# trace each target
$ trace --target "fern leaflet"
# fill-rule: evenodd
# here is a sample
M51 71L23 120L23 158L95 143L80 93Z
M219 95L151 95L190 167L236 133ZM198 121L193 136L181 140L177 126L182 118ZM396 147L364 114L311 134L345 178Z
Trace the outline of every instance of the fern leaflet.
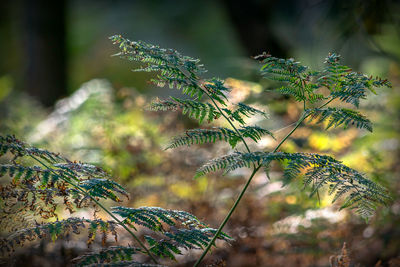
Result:
M194 144L202 144L208 142L213 143L218 140L228 142L233 149L241 139L241 136L250 138L256 142L260 140L262 136L267 134L273 137L273 134L269 131L257 126L244 126L238 130L241 135L239 136L235 131L225 128L220 127L216 127L211 129L198 129L190 130L186 131L185 135L174 138L166 149L170 149L175 148L186 145L190 146Z
M212 104L208 103L204 103L193 100L186 99L182 99L171 97L171 100L160 100L158 99L152 102L148 108L149 110L156 111L164 111L171 110L175 111L179 108L181 109L183 114L187 114L191 118L198 120L200 124L204 122L205 118L209 123L216 119L218 119L221 115Z
M363 128L371 132L372 132L372 123L364 116L360 113L354 110L342 108L334 108L328 107L330 108L318 108L307 110L306 109L306 113L310 115L312 119L317 119L317 123L321 123L325 121L328 121L326 129L333 127L338 127L342 125L346 128L350 125L354 125L358 128Z
M346 166L331 157L309 153L293 153L273 152L275 153L259 152L247 153L235 152L235 153L215 159L202 166L197 172L195 178L223 168L227 172L243 167L249 167L253 164L268 167L272 160L289 163L284 167L284 184L288 184L295 178L304 172L304 182L305 186L310 185L313 180L311 196L326 185L330 185L330 194L337 193L332 201L336 201L338 198L346 195L342 208L350 207L356 209L361 216L370 217L375 209L376 203L385 204L390 200L386 189L373 182L357 171Z

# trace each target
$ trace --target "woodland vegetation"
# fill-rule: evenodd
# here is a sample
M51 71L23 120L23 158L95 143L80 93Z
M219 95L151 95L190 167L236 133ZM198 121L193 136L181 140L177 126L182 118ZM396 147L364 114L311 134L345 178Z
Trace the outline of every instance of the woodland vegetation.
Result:
M237 1L182 1L171 6L170 1L84 1L64 0L53 6L41 1L5 1L0 3L4 15L0 21L0 34L7 37L0 45L3 60L0 64L0 266L7 266L321 266L400 266L400 206L399 199L400 103L399 4L392 1Z
M258 115L260 123L269 116L266 112L241 102L233 103L230 98L231 88L218 78L205 79L199 76L207 71L199 60L184 56L172 49L165 49L141 41L133 42L120 36L112 36L111 40L122 50L116 55L129 60L143 62L144 66L134 70L160 73L150 81L158 86L181 90L188 98L172 97L168 100L155 99L147 109L154 111L180 111L200 124L207 123L214 127L187 130L183 135L175 137L165 149L224 141L235 151L211 160L199 168L193 178L205 178L210 173L222 169L227 174L243 167L251 169L251 173L235 202L218 229L213 229L193 215L184 211L145 206L136 208L122 206L106 207L101 202L102 198L121 203L123 195L129 199L129 193L105 171L97 166L70 160L59 154L31 146L10 135L1 137L1 156L8 158L9 163L0 165L0 176L9 177L10 183L1 187L3 217L2 221L11 231L1 242L3 254L13 255L16 247L23 245L28 241L50 237L54 241L72 234L80 234L82 228L88 228L88 246L95 242L97 233L101 234L102 249L81 255L71 260L78 266L100 265L105 266L159 266L160 260L167 265L166 259L177 261L176 254L185 256L187 250L198 249L204 250L194 266L199 265L218 239L227 242L234 242L233 238L221 231L234 213L252 180L260 169L264 170L267 179L271 180L270 171L276 161L283 171L281 182L283 188L301 178L303 189L310 188L310 197L317 195L320 202L320 191L332 196L332 204L343 197L340 209L351 208L367 221L373 215L378 205L388 205L392 200L387 190L356 170L348 167L330 156L312 153L280 151L280 146L307 120L314 125L325 124L326 129L343 126L347 128L351 126L372 131L372 122L355 109L341 107L340 103L349 104L358 109L361 100L366 98L368 92L376 93L375 88L392 86L388 81L352 71L349 67L339 64L340 56L332 53L325 60L326 67L320 71L311 70L292 59L280 59L265 53L256 57L263 65L261 69L261 75L283 84L276 91L291 96L304 107L292 129L277 145L272 151L252 151L246 139L256 143L266 135L275 140L271 131L256 125L250 125L246 120ZM134 241L127 246L107 246L108 235L112 234L118 245L118 226L124 229ZM17 227L11 222L18 218L23 225L27 215L36 216L42 219L32 227ZM93 208L93 215L89 218L72 216L78 209ZM60 205L70 213L71 217L59 220L56 210ZM330 265L345 266L349 264L349 259L338 258ZM213 122L223 118L230 128L214 126ZM112 220L104 220L96 214L103 211ZM150 233L140 236L141 228L147 228ZM345 246L342 254L347 253ZM187 259L193 261L193 255Z

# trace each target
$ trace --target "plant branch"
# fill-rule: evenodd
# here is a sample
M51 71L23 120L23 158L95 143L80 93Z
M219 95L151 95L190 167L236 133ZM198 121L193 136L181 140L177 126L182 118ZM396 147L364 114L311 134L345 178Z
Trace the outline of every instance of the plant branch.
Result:
M307 114L305 113L304 112L297 122L295 126L281 141L276 147L273 151L274 152L276 152L280 147L294 132L300 125L309 115L305 115Z

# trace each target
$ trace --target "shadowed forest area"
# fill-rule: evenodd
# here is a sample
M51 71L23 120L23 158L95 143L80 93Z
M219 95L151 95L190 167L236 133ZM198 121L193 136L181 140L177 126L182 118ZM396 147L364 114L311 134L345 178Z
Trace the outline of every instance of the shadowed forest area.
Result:
M176 1L87 1L67 0L54 1L2 0L0 4L0 32L2 40L0 46L0 141L0 180L0 217L1 247L20 230L37 227L47 222L56 223L72 216L87 219L110 220L110 215L96 204L100 199L106 209L116 206L136 208L149 207L186 211L198 217L188 219L208 235L201 247L205 247L231 208L250 175L252 180L245 194L223 230L229 237L222 235L199 266L400 266L400 1L338 1L330 0L286 1L230 0ZM233 172L196 172L204 163L226 154L243 152L254 151L283 152L276 157L293 153L315 153L333 157L388 190L381 194L390 199L383 205L377 205L372 217L366 220L354 209L340 209L345 200L334 201L329 187L311 193L319 182L305 182L307 168L314 168L319 162L310 160L303 170L296 173L300 178L287 181L287 168L303 166L298 162L286 157L275 163L263 161L263 169L253 175L250 163L243 160L241 168L228 166ZM0 261L1 266L74 266L73 259L85 253L113 246L133 246L135 241L122 227L108 231L113 224L99 225L99 233L88 227L61 232L29 232L39 238L28 238L12 252L2 247ZM136 61L149 62L140 49L149 52L153 65L161 52L177 60L186 71L180 72L198 92L204 90L223 102L247 104L242 114L247 123L269 129L245 136L255 141L248 146L238 131L215 133L208 144L193 138L203 119L217 130L235 123L246 129L230 108L212 111L207 105L207 117L176 101L167 108L155 105L170 97L182 97L181 91L158 87L155 82L148 82L158 73L130 71L143 65ZM346 77L351 83L358 79L367 79L367 86L391 85L363 91L354 105L341 95L317 107L313 103L325 99L323 95L309 93L306 108L305 91L301 95L277 89L283 80L266 78L265 72L280 75L273 67L283 62L272 57L295 60L284 61L291 74L304 71L297 61L313 70L321 70L339 61L355 76L340 76L333 86L326 77L309 72L301 88L319 89L308 85L313 83L336 90ZM27 148L18 139L37 148L57 152L42 157L68 157L67 164L55 163L50 172L69 169L89 178L81 188L98 194L73 203L66 197L69 191L75 197L83 192L73 191L64 183L47 186L48 176L39 189L18 179L42 179L45 172L31 167L29 176L25 169L17 180L7 168L13 164L38 165L33 160L42 152ZM135 221L129 215L127 225L136 231L140 240L152 248L156 247L147 236L156 228L162 234L178 231L167 216L157 220L147 214ZM167 266L193 266L202 253L195 239L176 255L173 261L166 253L158 263ZM117 265L101 260L89 266L157 266L144 254ZM319 118L338 111L332 108L323 113L322 107L344 101L342 113L349 117L331 124ZM101 187L102 195L89 180L94 177L89 171L116 182ZM119 36L176 50L181 54L140 43L130 43L127 50ZM199 59L208 71L203 74L200 67L180 54ZM186 140L185 147L176 140L182 133ZM353 105L366 117L349 112ZM345 168L335 161L335 171L340 172ZM218 95L218 88L227 88L227 93ZM81 162L97 166L89 170ZM16 190L22 183L26 194ZM150 230L145 227L146 221L155 228ZM120 209L117 218L126 218ZM153 110L173 110L161 114ZM119 52L127 61L113 55ZM180 101L189 101L189 93ZM33 156L26 160L19 160L23 156ZM141 265L132 261L142 261L148 265ZM59 198L51 199L56 190ZM111 175L106 175L96 167L103 169ZM190 230L193 226L181 221ZM157 69L168 74L169 69Z

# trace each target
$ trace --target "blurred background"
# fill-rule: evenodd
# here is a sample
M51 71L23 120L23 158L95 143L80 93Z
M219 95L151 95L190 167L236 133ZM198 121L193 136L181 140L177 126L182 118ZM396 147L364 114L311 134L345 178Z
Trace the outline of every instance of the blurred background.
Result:
M400 2L387 0L373 1L336 1L332 0L286 1L249 0L245 1L214 0L192 1L153 1L1 0L0 5L0 57L0 134L13 134L27 142L65 154L71 158L100 165L110 171L131 192L130 206L158 206L189 211L215 228L222 221L248 176L245 169L230 176L212 175L193 181L194 170L208 159L230 150L224 145L184 148L172 151L163 151L169 139L187 129L197 127L196 122L175 113L158 114L144 111L145 105L153 98L179 94L179 91L156 88L147 82L152 74L130 72L135 65L111 55L117 52L107 37L118 33L132 40L140 40L176 49L185 55L201 59L208 70L207 77L219 76L233 89L232 98L269 110L270 120L255 122L273 131L279 140L291 129L290 125L297 120L301 108L292 100L269 91L275 86L258 75L260 65L250 58L265 51L277 57L292 57L315 69L321 68L328 52L336 52L342 56L342 62L355 70L389 79L394 87L383 89L362 102L361 108L375 124L373 133L354 129L325 131L312 125L303 127L281 148L286 151L308 151L332 155L388 187L394 199L390 206L379 209L376 216L367 224L350 211L338 211L338 206L331 206L329 197L322 195L320 201L299 190L302 181L282 189L280 166L274 166L269 182L263 173L256 177L246 196L225 229L237 240L230 246L220 246L207 260L207 265L224 266L330 266L328 258L339 253L345 241L354 266L400 266L400 75ZM44 243L22 251L15 259L15 265L29 262L33 266L67 266L70 259L86 248L82 247L60 242L47 249ZM200 252L190 250L175 266L190 266ZM273 139L264 139L256 147L267 151L277 145Z

